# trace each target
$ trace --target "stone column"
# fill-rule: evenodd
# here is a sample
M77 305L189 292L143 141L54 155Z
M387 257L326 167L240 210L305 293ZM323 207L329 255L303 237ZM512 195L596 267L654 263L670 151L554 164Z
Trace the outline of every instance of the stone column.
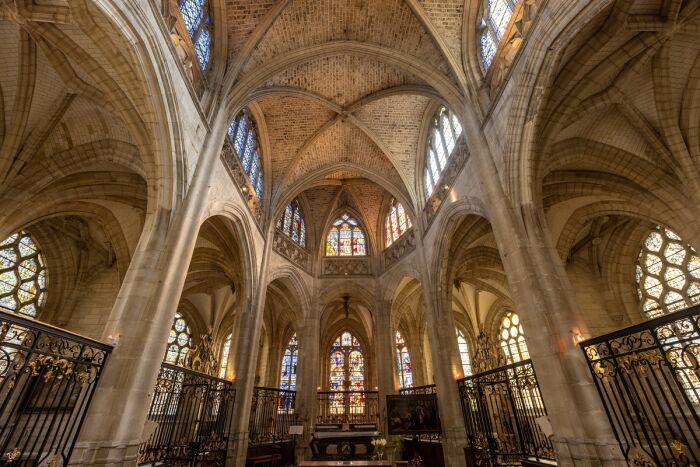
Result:
M257 369L259 346L267 288L267 267L272 245L269 237L265 244L259 277L253 282L254 286L245 311L240 320L240 325L238 331L239 338L235 348L235 357L234 382L236 390L236 398L230 434L229 450L227 456L227 465L243 467L245 463L248 445L250 413ZM272 236L273 232L269 232L268 237Z
M376 365L377 369L378 403L380 422L379 430L386 436L388 428L388 418L386 402L386 396L396 394L398 387L394 362L396 357L396 353L393 343L393 336L390 317L391 311L391 303L387 301L379 301L376 307L374 323Z
M428 273L422 241L416 246L422 263L423 305L428 327L428 335L436 388L438 395L438 404L443 434L442 441L446 467L461 467L465 465L464 448L466 444L466 434L459 393L456 381L461 375L461 368L456 341L454 321L451 309L441 310L436 292L431 285L433 281Z
M143 231L104 332L103 340L117 343L102 376L71 461L72 465L136 465L138 449L160 366L164 356L169 333L194 248L207 198L208 181L223 144L227 126L225 111L217 116L201 154L188 196L175 214L156 208Z
M572 342L572 331L584 325L576 306L568 279L544 226L546 222L537 207L530 205L515 206L505 193L487 143L474 114L467 108L464 113L471 149L491 223L515 304L518 308L530 353L554 433L554 440L559 466L616 465L626 465L624 461L580 349Z
M297 373L296 413L300 424L304 426L304 435L298 440L297 453L297 459L310 458L310 453L308 447L314 427L317 410L317 388L319 384L319 378L318 369L320 365L320 351L319 347L320 331L320 320L319 311L316 306L312 306L309 315L305 317L303 326L299 333L299 351Z

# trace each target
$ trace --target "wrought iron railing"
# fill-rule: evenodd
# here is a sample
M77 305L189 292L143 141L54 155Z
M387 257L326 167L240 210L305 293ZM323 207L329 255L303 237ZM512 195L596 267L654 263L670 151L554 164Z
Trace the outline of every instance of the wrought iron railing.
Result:
M296 391L264 387L254 387L249 424L249 440L251 444L265 443L286 440L290 439L289 427L296 424L295 404L296 400Z
M551 441L542 430L540 426L547 414L543 402L534 369L530 359L459 379L458 383L468 438L468 448L478 460L488 461L493 465L519 465L524 458L539 460L554 460L554 450Z
M430 385L426 385L418 386L407 388L403 388L399 390L399 395L407 395L430 394L437 394L436 384L432 384Z
M67 465L104 367L113 347L42 324L35 321L0 311L0 455L4 465Z
M379 421L378 408L378 391L324 391L317 393L318 410L317 415L317 424L334 424L339 423L362 424L374 424L378 426Z
M602 336L585 341L580 344L583 350L597 388L624 455L636 465L675 466L700 465L700 306L689 309L658 318Z
M235 398L235 391L232 382L170 364L162 363L148 416L150 436L139 448L139 464L196 465L211 462L225 462L229 433Z

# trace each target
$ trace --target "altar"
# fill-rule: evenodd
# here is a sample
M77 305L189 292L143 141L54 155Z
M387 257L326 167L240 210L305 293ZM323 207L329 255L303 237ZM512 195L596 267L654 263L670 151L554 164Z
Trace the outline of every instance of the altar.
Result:
M311 447L314 459L319 460L351 461L365 460L369 460L373 453L372 440L378 438L380 434L375 425L351 425L350 429L342 430L340 426L329 425L327 426L317 426L311 442ZM372 464L342 464L337 465L374 465ZM320 464L323 465L335 465L337 464Z

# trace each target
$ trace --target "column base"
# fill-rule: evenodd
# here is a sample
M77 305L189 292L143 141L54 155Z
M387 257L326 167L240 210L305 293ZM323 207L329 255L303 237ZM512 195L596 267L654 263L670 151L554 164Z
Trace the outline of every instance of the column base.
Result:
M103 443L77 443L70 458L68 465L73 466L110 466L108 467L136 466L138 461L139 442L136 441L125 444Z
M558 466L574 466L578 467L583 466L627 466L628 464L621 452L617 440L567 439L563 439L554 437L553 442L557 457L557 462Z

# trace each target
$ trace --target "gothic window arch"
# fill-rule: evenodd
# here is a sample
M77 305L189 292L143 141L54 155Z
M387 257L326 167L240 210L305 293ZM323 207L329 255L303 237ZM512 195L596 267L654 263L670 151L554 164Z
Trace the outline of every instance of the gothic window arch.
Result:
M462 134L462 127L456 115L444 106L440 106L433 117L431 121L428 137L424 166L424 185L426 197L430 197L439 181L449 159L457 146L457 142Z
M180 12L192 42L199 64L201 70L206 71L210 65L213 26L211 14L210 0L179 0L178 4Z
M465 333L457 327L456 330L457 340L461 363L463 371L464 376L468 376L472 374L471 360L467 341Z
M295 391L296 389L297 370L298 352L298 344L296 332L295 332L288 342L288 344L282 357L282 363L281 367L279 388L285 390Z
M240 160L248 179L253 187L258 199L262 199L263 191L263 169L261 153L261 148L256 124L252 114L248 108L244 108L236 115L228 129L228 135L236 153Z
M335 414L342 414L346 413L359 414L364 413L365 368L364 351L358 339L348 331L343 331L333 342L329 351L329 389L333 392L340 392L353 391L346 398L342 393L330 398L330 413Z
M302 247L305 247L306 231L304 216L298 199L295 199L288 204L282 216L277 223L277 228L286 235Z
M385 238L386 246L388 247L408 230L412 227L410 219L401 203L394 199L392 199L385 221Z
M508 312L503 318L501 322L499 338L501 347L507 359L508 364L519 362L523 360L529 359L529 352L525 341L523 328L518 314L514 312Z
M13 234L0 243L0 307L11 312L36 318L45 300L47 279L47 273L45 263L39 247L30 234L24 230Z
M397 366L399 377L399 381L401 389L413 387L413 376L410 356L406 344L405 340L401 332L397 330L395 334L395 344L396 350Z
M357 220L347 214L344 214L335 220L330 228L326 237L326 256L366 256L366 238L365 234Z
M505 32L518 0L483 0L478 24L479 34L480 57L484 70L488 70L498 49L499 44Z
M229 334L225 340L222 347L221 356L219 362L219 372L218 377L225 380L228 366L228 360L232 343L232 334Z
M684 241L674 231L658 226L649 233L644 241L637 259L636 268L636 278L637 290L642 312L650 319L682 309L700 302L700 258L694 248Z
M168 363L181 366L185 364L186 356L192 345L192 333L190 327L182 313L178 311L175 314L172 327L168 339L168 346L164 361Z

